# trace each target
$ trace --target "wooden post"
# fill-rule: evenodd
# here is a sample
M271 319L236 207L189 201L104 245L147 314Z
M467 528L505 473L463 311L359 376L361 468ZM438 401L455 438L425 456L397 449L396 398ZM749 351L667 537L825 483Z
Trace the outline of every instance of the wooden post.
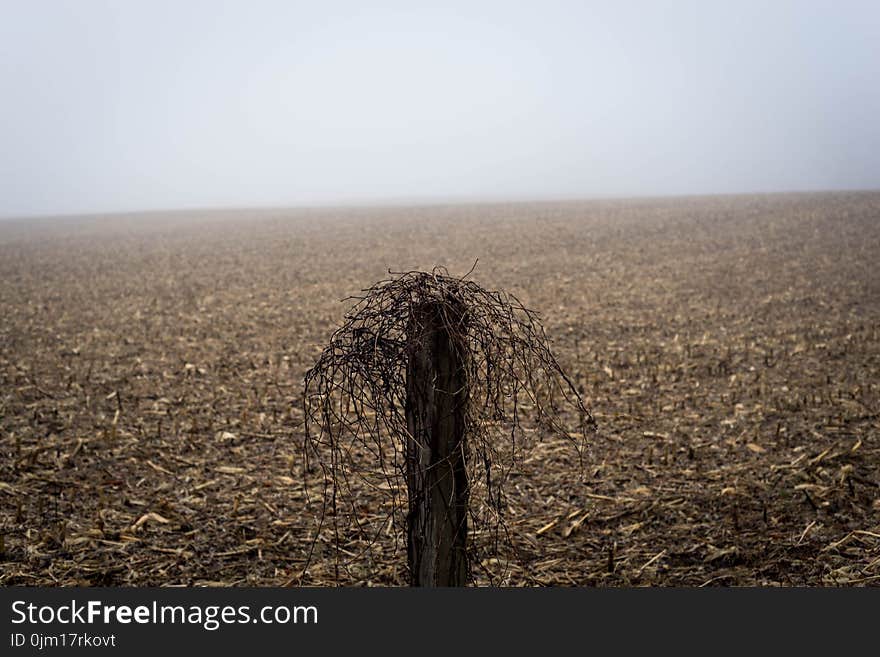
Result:
M465 347L457 336L446 327L461 322L463 308L453 300L444 303L434 302L413 309L408 338L409 347L405 412L409 434L405 450L409 504L407 523L407 547L411 584L415 586L463 586L467 584L468 568L466 551L468 486L466 469L465 408L467 397L465 368Z

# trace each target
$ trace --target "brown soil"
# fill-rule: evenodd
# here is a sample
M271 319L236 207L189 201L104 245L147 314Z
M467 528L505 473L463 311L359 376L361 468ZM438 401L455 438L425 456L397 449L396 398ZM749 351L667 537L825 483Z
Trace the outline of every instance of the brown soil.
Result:
M314 474L303 483L301 379L348 306L338 301L394 271L444 266L463 274L480 258L473 278L488 288L504 288L541 313L558 359L579 385L601 428L581 468L567 441L547 439L530 453L508 488L510 540L475 564L475 581L519 585L872 585L880 579L880 193L826 194L344 210L211 212L1 222L0 243L0 583L7 585L172 585L399 584L406 581L405 556L393 528L380 537L369 562L345 557L360 552L356 539L343 536L341 565L327 537L314 538L321 486ZM364 490L363 513L384 513ZM304 572L305 555L314 542L316 554Z

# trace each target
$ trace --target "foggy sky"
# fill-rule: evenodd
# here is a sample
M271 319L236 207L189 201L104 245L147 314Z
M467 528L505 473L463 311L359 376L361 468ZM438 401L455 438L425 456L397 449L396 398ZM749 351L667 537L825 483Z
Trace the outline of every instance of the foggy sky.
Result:
M880 2L821 2L552 2L188 2L0 1L0 216L194 207L316 204L420 200L563 198L880 187Z

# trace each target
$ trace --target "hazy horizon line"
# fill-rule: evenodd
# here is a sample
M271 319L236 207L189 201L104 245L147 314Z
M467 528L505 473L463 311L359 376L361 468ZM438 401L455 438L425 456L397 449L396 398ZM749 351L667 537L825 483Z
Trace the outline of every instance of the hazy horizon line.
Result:
M630 194L552 195L495 196L487 195L426 195L379 197L358 199L350 198L287 204L273 204L261 203L238 205L190 205L186 206L87 211L75 211L58 213L0 214L0 222L142 215L158 215L205 212L278 211L286 210L297 211L339 209L366 209L476 205L525 204L536 203L570 203L600 201L622 201L688 199L756 196L817 195L837 193L880 193L880 188L830 188L818 189L794 189L714 192L681 192Z

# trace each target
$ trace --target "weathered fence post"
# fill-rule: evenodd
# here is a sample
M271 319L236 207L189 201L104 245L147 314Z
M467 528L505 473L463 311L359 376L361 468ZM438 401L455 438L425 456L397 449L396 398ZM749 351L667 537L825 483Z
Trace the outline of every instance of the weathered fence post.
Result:
M411 584L415 586L463 586L467 584L468 572L466 551L468 494L466 463L465 421L468 392L465 370L466 347L460 334L455 334L454 327L461 325L464 309L460 302L448 299L444 301L428 302L413 308L408 335L408 352L405 413L408 432L405 452L409 506L407 529L407 550Z
M465 586L474 578L471 560L498 546L472 540L473 530L487 530L500 538L505 527L503 487L524 450L547 431L572 442L580 457L590 428L595 430L595 421L577 391L552 354L539 317L510 294L486 289L465 277L451 277L443 268L431 272L407 271L365 289L304 378L305 458L315 458L323 475L323 502L306 567L318 543L328 539L336 545L336 582L343 564L346 575L364 581L378 564L387 565L384 538L406 540L410 584L416 586ZM580 420L580 433L572 433L560 415L564 406ZM494 584L508 574L487 569L481 572ZM325 533L325 523L332 525L332 536Z

